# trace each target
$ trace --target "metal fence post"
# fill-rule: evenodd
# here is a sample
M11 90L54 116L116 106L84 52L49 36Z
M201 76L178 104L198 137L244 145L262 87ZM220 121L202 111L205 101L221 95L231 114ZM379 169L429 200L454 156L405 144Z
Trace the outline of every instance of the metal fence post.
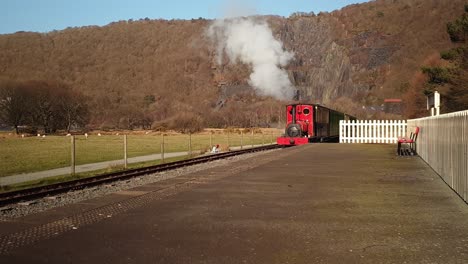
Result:
M264 144L264 135L262 131L262 147Z
M71 136L71 175L74 175L75 173L75 136Z
M229 130L227 133L227 148L229 152L230 146L230 141Z
M128 168L127 155L127 135L124 135L124 168L126 169Z

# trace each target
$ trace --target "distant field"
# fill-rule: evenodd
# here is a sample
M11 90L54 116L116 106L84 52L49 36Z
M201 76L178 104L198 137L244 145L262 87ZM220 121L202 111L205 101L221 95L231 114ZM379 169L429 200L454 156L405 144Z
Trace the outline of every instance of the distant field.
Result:
M65 167L70 165L71 155L70 137L63 136L27 137L23 138L14 136L9 136L2 132L0 139L0 177L16 174ZM105 161L123 159L123 135L101 135L91 134L87 139L83 135L75 136L76 152L76 165ZM271 130L267 132L250 134L242 136L238 133L229 133L218 131L211 136L213 145L219 144L223 150L236 146L245 145L268 143L275 141L280 132ZM133 157L160 153L162 140L162 136L158 134L151 134L145 135L144 133L139 135L132 134L127 137L128 158ZM188 151L189 147L189 135L181 134L164 135L165 153ZM210 147L210 133L201 133L192 135L192 151L207 151Z

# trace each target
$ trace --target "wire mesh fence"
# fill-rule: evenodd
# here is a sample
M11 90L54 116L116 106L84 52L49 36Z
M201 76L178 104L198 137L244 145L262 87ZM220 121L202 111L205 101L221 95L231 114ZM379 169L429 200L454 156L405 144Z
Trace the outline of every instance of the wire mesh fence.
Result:
M0 141L0 185L4 185L41 179L46 177L75 174L100 170L104 172L131 167L149 165L206 154L209 154L213 147L218 145L218 151L228 151L274 143L282 131L274 129L268 130L251 130L247 129L225 130L208 130L202 133L190 134L168 133L153 132L136 134L137 133L110 133L104 134L97 133L82 135L67 136L13 137L4 139Z

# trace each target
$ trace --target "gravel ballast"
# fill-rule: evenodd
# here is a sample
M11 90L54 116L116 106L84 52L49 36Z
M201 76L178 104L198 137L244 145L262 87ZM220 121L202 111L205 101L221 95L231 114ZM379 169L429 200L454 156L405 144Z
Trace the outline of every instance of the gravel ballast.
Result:
M130 189L148 184L165 180L216 167L228 165L233 162L246 160L278 150L269 150L267 151L250 153L204 163L185 167L173 170L150 174L130 179L115 182L108 184L96 186L79 190L72 191L51 197L47 197L35 200L10 205L0 208L0 221L4 221L40 212L54 208L63 206L103 196L117 192Z

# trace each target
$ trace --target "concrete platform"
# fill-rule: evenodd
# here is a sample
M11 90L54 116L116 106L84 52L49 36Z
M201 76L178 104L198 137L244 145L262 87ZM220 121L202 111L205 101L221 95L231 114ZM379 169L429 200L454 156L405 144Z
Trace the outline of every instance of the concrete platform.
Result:
M394 145L313 144L272 152L251 160L199 172L169 181L157 183L101 198L0 224L0 263L468 263L468 206L418 157L396 157Z

